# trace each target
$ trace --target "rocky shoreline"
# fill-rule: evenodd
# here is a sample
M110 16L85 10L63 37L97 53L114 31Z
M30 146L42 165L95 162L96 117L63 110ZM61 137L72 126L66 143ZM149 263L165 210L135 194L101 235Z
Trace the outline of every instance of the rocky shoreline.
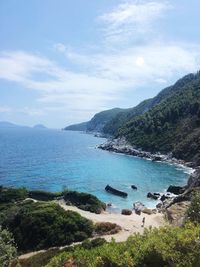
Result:
M190 171L190 175L187 184L183 186L178 186L170 185L166 192L161 193L155 192L149 192L146 197L161 201L156 205L157 211L165 214L167 219L172 223L174 223L177 225L181 225L182 221L184 220L185 212L189 205L193 192L200 189L200 170L199 166L194 166L193 162L187 162L174 158L171 153L164 155L160 153L155 153L155 154L138 149L128 143L123 137L119 139L109 140L105 143L98 146L99 149L105 150L117 153L139 157L154 161L164 162L177 165L186 168ZM143 203L139 203L140 205L139 210L141 213L145 209L151 211L150 209L143 207ZM154 211L155 209L151 210Z
M154 161L168 162L167 163L179 165L185 167L190 168L192 173L194 171L196 166L193 162L187 162L183 160L174 158L172 154L173 153L163 154L159 153L161 152L153 153L141 150L143 149L139 149L133 146L129 143L127 142L125 138L119 138L117 139L109 140L106 142L97 146L97 148L104 150L106 150L112 152L119 153L127 155L135 156L143 158Z

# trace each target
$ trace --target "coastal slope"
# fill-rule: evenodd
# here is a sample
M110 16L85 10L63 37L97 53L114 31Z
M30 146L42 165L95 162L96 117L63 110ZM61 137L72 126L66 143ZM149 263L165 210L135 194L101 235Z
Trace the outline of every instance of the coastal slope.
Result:
M172 152L172 156L189 162L193 162L195 167L200 164L200 71L195 74L189 74L178 80L175 84L164 89L156 96L153 98L145 100L135 107L127 109L118 109L118 108L97 113L86 125L86 131L97 132L103 133L104 135L111 136L115 138L120 138L124 137L128 142L136 148L144 150L153 153L157 152L166 153ZM67 129L80 129L79 125L76 125L71 128L64 128Z
M124 136L131 144L151 152L159 151L165 153L172 152L175 157L183 160L195 162L196 167L200 162L200 73L195 74L191 74L178 81L171 89L171 93L158 104L145 113L128 121L124 126L118 129L116 136Z

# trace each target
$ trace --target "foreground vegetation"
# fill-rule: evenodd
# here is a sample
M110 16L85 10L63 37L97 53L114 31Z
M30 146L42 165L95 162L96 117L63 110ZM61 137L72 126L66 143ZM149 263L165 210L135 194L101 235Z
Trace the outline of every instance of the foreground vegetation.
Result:
M19 252L70 244L76 241L83 241L82 244L66 248L62 251L54 249L41 253L30 258L19 261L21 267L40 267L44 266L49 267L122 267L126 266L135 267L199 267L200 257L200 191L197 189L194 191L190 206L185 215L184 225L180 227L169 226L158 229L145 229L144 234L136 234L128 238L127 242L116 243L114 240L110 243L106 243L104 239L100 238L90 241L86 239L94 234L108 234L117 232L121 229L116 225L108 223L94 224L90 221L71 211L65 211L54 202L34 202L30 200L22 201L18 201L24 197L24 188L20 190L9 192L9 196L13 194L18 200L17 202L8 202L7 197L0 205L0 219L3 230L0 227L0 264L5 261L4 265L0 266L7 267L12 259L16 257L16 253L15 242ZM14 261L12 267L19 266L18 261Z
M5 267L9 266L10 262L14 259L16 258L17 252L16 246L13 238L11 233L6 230L7 229L2 229L0 225L0 265L1 267Z
M55 203L43 202L39 202L35 203L31 201L26 201L19 204L5 206L5 207L0 213L0 220L3 228L7 228L13 235L19 251L27 251L38 250L42 249L56 246L60 246L70 244L73 242L81 241L87 238L92 236L93 230L93 224L88 220L82 217L77 213L70 211L64 211L59 205Z
M42 191L29 191L24 188L8 188L0 187L0 225L4 229L8 229L13 236L19 252L24 252L49 248L50 247L66 245L70 244L74 242L83 241L94 234L96 227L92 222L84 218L77 213L72 211L66 211L63 209L56 203L51 201L56 199L63 198L70 204L76 205L80 208L93 212L100 213L103 208L105 208L105 204L100 201L94 196L89 194L72 191L66 191L59 193L54 193ZM35 198L36 202L31 199L26 198Z
M64 252L53 259L47 266L48 267L77 266L78 267L106 267L110 266L115 267L134 266L163 267L161 266L197 267L199 266L200 252L200 243L199 239L200 235L200 225L196 226L191 224L187 224L183 228L167 227L156 229L145 230L144 234L142 235L137 234L131 237L129 237L127 241L122 243L115 243L114 241L93 249L78 248L72 252Z
M18 267L17 264L18 262L20 263L20 267L42 267L49 263L52 258L62 253L63 252L72 252L79 248L91 249L102 245L106 243L106 240L102 238L97 238L90 240L86 240L81 243L83 244L72 246L70 246L62 249L62 251L58 248L50 249L45 252L42 252L35 255L27 259L21 259L18 261L14 260L12 264L12 267Z
M123 267L121 266L143 267L199 267L200 253L200 191L197 190L193 195L191 203L185 217L185 225L178 227L169 226L158 229L153 229L145 230L144 235L136 234L128 239L126 242L116 243L114 241L110 243L105 242L102 238L99 238L91 241L85 240L82 244L72 247L65 248L63 252L56 249L47 251L47 252L36 255L26 260L20 260L21 267L41 267L45 265L48 267L102 267ZM104 223L100 226L98 223L95 227L97 232L105 234L105 233L113 230L109 224Z
M109 234L120 231L119 225L108 223L94 225L91 221L72 211L66 211L57 204L54 200L62 198L65 199L68 204L72 204L89 211L99 213L106 206L94 196L89 194L66 190L60 193L54 193L42 191L29 191L24 188L8 188L0 187L0 226L3 230L0 229L0 234L5 237L10 235L10 239L7 246L3 238L0 235L0 256L7 257L9 261L16 250L21 253L43 249L47 249L51 247L63 246L88 239L90 237L102 234ZM13 246L14 242L11 241L11 236L13 236L17 249ZM2 249L4 246L7 254ZM30 197L35 199L33 201Z

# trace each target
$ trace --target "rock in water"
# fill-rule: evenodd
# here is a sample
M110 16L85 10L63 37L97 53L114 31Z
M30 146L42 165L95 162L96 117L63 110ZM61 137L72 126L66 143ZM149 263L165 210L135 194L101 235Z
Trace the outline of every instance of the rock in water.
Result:
M131 188L135 190L137 190L137 187L135 185L131 185Z
M108 185L105 187L105 189L106 191L115 195L117 195L122 197L126 197L129 195L127 193L116 189Z
M168 189L167 188L167 192L168 192L178 195L183 193L184 192L184 188L180 186L176 186L170 185Z
M155 200L157 200L159 196L155 195L150 192L148 192L147 197L147 198L151 198Z

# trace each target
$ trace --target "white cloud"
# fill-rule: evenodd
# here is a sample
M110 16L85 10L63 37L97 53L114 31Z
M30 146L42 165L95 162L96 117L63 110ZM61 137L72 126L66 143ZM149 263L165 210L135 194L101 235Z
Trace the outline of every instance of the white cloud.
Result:
M43 109L34 109L26 107L16 111L33 116L42 116L51 111L51 107L47 108L44 105L52 105L57 104L61 105L68 111L81 108L84 114L85 109L87 114L89 109L91 112L91 116L95 109L95 112L102 110L107 105L115 100L117 93L124 85L117 80L106 78L100 75L96 75L93 73L84 73L70 71L60 66L54 62L48 59L35 54L20 51L14 51L10 52L4 52L0 54L0 79L3 79L15 82L27 89L36 90L39 94L38 99L38 103L43 104ZM60 109L55 108L53 112L60 112Z
M198 70L200 62L200 45L184 42L179 42L163 41L158 32L154 37L154 22L157 22L171 7L168 2L162 1L126 1L115 8L110 13L104 14L100 17L101 24L104 30L101 38L113 42L106 46L99 41L96 52L88 50L84 54L68 45L60 43L54 45L55 50L65 56L67 67L63 67L59 63L40 55L23 51L9 51L0 53L0 78L17 83L28 90L35 90L38 96L35 104L41 108L34 108L24 107L16 111L31 116L46 116L50 113L67 113L68 117L78 116L77 118L88 118L98 111L115 106L119 106L122 100L130 102L130 96L134 89L145 88L156 86L162 88L183 75ZM120 47L112 40L124 41L125 45ZM138 43L129 41L139 37L142 42ZM0 108L0 113L7 109ZM148 41L145 39L148 35Z
M85 68L88 72L105 79L109 79L109 81L118 81L121 91L123 91L128 88L133 90L138 86L142 84L145 85L152 83L157 80L161 80L169 81L184 74L188 72L194 72L198 69L200 61L200 45L195 45L187 43L174 43L152 42L147 45L139 46L130 46L129 48L112 51L105 51L105 53L100 54L80 54L73 51L73 56L68 57L68 53L64 55L70 60L75 63L81 65L83 69Z
M40 109L22 108L19 112L33 116L43 116L52 110L46 106L61 106L61 108L52 108L56 112L60 112L61 109L71 111L76 109L80 109L87 114L90 109L91 114L104 109L115 106L122 98L126 99L131 92L139 87L166 83L174 78L179 77L188 72L196 71L199 67L200 49L199 45L173 43L175 44L152 43L152 44L141 46L134 46L124 50L118 50L96 54L80 54L73 51L73 56L65 53L67 49L62 44L62 53L70 60L81 66L83 72L74 71L65 69L49 59L42 57L38 55L24 52L5 52L0 54L0 78L15 82L30 90L30 89L38 91L38 103L44 107Z
M124 3L120 4L112 11L108 13L102 15L98 18L104 22L105 26L104 31L107 41L115 41L117 42L129 39L131 38L136 39L142 34L143 35L150 31L151 31L152 24L165 14L166 11L173 7L166 1L127 1Z
M0 113L10 113L12 110L12 108L5 106L0 106Z

